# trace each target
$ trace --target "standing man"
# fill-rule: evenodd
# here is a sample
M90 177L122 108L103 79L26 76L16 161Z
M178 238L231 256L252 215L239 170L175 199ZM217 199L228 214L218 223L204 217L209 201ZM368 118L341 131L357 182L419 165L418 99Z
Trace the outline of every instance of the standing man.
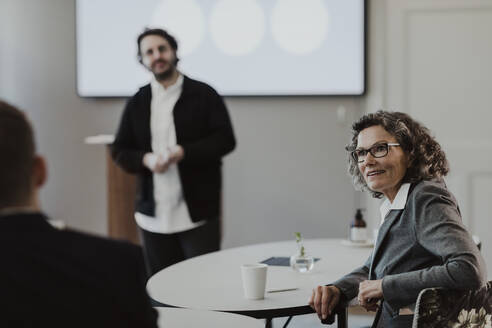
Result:
M168 266L191 257L219 250L220 245L221 171L221 158L235 148L235 139L230 118L222 98L208 85L185 76L177 70L177 53L178 45L175 38L162 29L146 29L137 39L139 62L155 75L150 83L141 88L128 102L124 110L112 149L112 155L115 162L127 171L138 176L135 219L141 231L148 272L151 275Z
M146 279L144 261L141 248L125 242L113 241L73 231L55 229L41 211L39 203L39 190L47 180L47 171L44 159L36 153L32 127L23 113L16 108L0 100L0 257L1 261L0 278L0 327L114 327L157 328L157 313L151 306L145 287Z

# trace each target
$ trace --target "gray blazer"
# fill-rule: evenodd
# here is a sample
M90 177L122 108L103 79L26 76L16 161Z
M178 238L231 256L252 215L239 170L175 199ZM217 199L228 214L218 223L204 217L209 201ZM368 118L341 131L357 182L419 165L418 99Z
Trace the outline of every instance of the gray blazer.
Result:
M447 189L443 179L428 181L423 181L411 185L404 210L391 210L387 215L380 229L374 250L364 265L333 283L341 290L344 298L350 300L357 296L360 281L382 279L383 299L380 320L372 326L397 327L411 327L411 318L398 315L399 309L414 304L420 291L425 288L434 287L442 287L452 289L476 289L486 284L486 270L485 263L477 247L462 222L460 212L454 197Z

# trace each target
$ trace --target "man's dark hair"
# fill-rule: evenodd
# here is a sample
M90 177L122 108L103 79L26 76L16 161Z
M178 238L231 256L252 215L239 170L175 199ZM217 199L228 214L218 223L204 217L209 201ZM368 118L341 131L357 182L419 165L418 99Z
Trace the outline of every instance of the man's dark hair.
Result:
M32 171L35 149L33 130L24 113L15 107L1 100L0 101L0 152L1 156L0 163L0 208L22 205L30 197L32 185Z
M374 126L382 126L387 132L395 137L403 151L409 156L410 166L407 170L402 182L405 183L412 183L424 180L430 180L446 176L449 171L449 165L445 154L440 145L431 134L427 128L407 114L399 112L392 112L379 110L375 113L370 113L363 116L352 125L352 139L350 144L345 147L350 152L356 150L359 133L365 129ZM352 179L355 186L362 190L369 190L373 197L377 198L381 198L383 194L369 189L358 167L358 164L349 153L348 160L348 172Z
M162 29L156 28L151 29L147 28L138 36L137 41L137 45L138 49L137 56L140 63L142 63L141 44L142 39L146 37L146 36L153 35L159 36L166 40L170 45L176 53L178 48L178 45L176 39L166 31ZM176 63L180 60L176 56Z

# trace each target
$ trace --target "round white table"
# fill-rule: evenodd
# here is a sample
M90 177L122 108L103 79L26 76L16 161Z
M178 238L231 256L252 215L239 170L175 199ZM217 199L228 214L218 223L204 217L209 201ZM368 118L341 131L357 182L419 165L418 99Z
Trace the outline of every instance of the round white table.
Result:
M342 239L317 239L303 241L307 254L321 259L315 263L313 270L307 273L300 273L293 270L289 267L269 266L267 276L267 291L263 300L249 300L244 298L243 293L240 268L240 264L257 263L273 256L289 256L296 253L296 241L290 241L267 243L228 249L196 257L176 264L162 270L150 278L147 284L148 293L156 301L166 305L186 308L229 312L267 319L311 313L311 309L308 305L308 300L314 287L330 283L363 264L371 253L373 247L357 247L342 244ZM295 290L270 293L268 290L296 288Z
M229 313L210 311L196 310L173 308L156 308L159 314L158 321L158 327L173 328L205 327L226 328L263 328L264 326L262 322L256 319L250 317Z

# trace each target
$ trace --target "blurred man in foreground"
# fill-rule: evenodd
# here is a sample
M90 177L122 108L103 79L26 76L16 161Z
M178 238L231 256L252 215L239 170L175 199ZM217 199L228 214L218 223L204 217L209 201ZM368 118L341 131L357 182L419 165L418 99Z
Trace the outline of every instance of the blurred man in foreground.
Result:
M36 153L32 128L25 115L18 109L0 100L0 256L2 268L0 272L0 327L156 327L157 312L151 307L145 288L145 273L141 248L122 242L116 242L68 230L59 230L51 226L46 216L42 214L37 193L47 179L46 161Z

